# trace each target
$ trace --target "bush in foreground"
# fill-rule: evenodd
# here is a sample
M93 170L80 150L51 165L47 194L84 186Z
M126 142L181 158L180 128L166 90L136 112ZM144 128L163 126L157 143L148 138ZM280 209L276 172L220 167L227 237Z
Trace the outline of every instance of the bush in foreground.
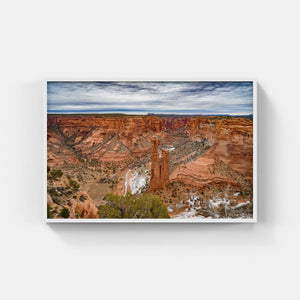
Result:
M62 177L63 173L60 169L52 169L52 170L47 173L49 173L48 177L49 179L53 179L55 180L61 177ZM47 170L48 172L48 169Z
M104 199L107 203L100 207L98 212L99 218L169 218L168 212L166 207L159 196L148 194L142 195L138 198L129 193L125 196L120 196L112 194L107 194Z
M63 207L60 212L59 215L64 218L68 218L70 216L70 212L69 209L68 209L65 207Z

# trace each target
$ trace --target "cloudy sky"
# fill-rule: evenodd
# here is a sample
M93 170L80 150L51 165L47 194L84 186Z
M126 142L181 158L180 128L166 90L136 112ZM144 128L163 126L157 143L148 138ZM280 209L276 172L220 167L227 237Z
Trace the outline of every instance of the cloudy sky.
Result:
M47 86L48 102L48 113L111 113L144 114L152 113L163 114L222 114L247 115L253 113L253 86L252 82L156 82L69 82L49 81Z

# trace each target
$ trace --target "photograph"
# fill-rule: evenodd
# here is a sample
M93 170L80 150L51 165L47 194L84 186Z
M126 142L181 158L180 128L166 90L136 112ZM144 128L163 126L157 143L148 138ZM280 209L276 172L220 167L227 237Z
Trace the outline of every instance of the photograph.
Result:
M256 81L234 81L47 81L45 90L47 105L47 175L47 195L44 200L46 221L53 222L193 222L256 222L256 152Z

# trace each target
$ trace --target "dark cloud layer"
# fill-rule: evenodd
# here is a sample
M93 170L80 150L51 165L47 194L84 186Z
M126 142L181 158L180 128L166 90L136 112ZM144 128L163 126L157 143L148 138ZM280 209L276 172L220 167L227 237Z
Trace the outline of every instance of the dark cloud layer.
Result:
M51 81L47 83L48 107L48 113L119 113L136 114L159 113L190 114L233 114L244 115L253 113L253 83L248 81L238 82L215 82L211 81L189 82L87 82L73 82Z

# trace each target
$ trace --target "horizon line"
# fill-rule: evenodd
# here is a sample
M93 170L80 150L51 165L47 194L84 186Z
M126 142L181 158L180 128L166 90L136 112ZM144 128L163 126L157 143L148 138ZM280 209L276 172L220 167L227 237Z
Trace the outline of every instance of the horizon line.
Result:
M194 116L192 115L207 116L253 116L253 113L246 113L248 114L242 113L171 113L173 112L167 113L138 113L134 112L130 113L120 112L91 112L93 111L85 112L78 112L74 111L74 112L51 111L47 111L47 115L56 114L63 114L67 115L70 114L83 114L89 115L89 114L110 115L115 114L122 115L139 115L143 116L154 115L173 115L182 116L189 115Z

